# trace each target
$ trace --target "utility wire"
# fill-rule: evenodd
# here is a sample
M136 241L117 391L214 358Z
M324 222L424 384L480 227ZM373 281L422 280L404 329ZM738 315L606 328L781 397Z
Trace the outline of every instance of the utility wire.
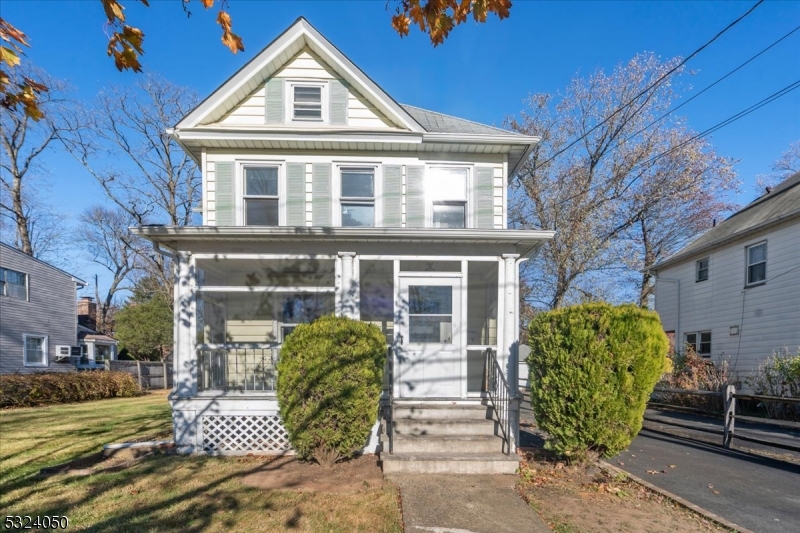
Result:
M540 166L544 166L557 157L585 138L591 133L606 123L619 113L628 108L642 96L659 85L668 77L678 70L690 60L696 56L726 32L752 13L765 0L758 0L750 9L719 32L712 38L693 52L647 87L643 89L626 103L618 108L602 121L591 128L586 132L543 162Z

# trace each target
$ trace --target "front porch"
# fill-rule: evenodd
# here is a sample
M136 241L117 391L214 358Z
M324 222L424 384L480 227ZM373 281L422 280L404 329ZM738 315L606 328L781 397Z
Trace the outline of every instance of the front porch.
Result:
M489 231L507 239L515 233L513 242L443 230L428 230L413 240L365 239L363 235L345 239L318 239L296 234L291 243L249 238L246 244L217 234L215 239L156 239L176 250L176 386L171 397L176 442L183 451L226 454L245 453L286 453L290 447L279 418L275 389L277 381L276 366L283 341L297 325L332 312L376 324L386 336L387 356L383 415L391 402L414 402L418 405L444 403L471 407L487 405L487 353L492 353L504 383L517 383L518 285L519 264L540 244L541 235L520 239L520 232ZM496 449L514 452L518 424L513 409L516 391L506 388L506 414L492 412L492 417L506 416L506 441ZM378 425L364 451L372 454L381 450ZM390 431L383 435L385 450Z

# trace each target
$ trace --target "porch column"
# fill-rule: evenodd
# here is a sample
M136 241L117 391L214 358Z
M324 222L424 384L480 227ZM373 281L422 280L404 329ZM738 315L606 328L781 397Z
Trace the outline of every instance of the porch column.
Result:
M357 318L357 310L358 294L359 288L356 282L356 277L354 273L354 262L355 252L338 252L341 262L341 286L339 287L340 301L340 314L349 318Z
M519 304L517 288L518 259L520 254L503 254L504 266L504 279L503 296L504 300L503 311L504 318L503 323L503 342L499 362L505 366L506 376L512 400L510 406L512 427L510 428L512 440L510 444L511 450L515 450L518 439L519 416L518 381L517 375L518 371L517 357L519 340L518 308Z
M196 308L194 291L195 287L195 275L190 252L177 252L175 259L174 308L174 318L175 322L173 359L174 371L174 387L178 397L191 397L196 395L198 378L197 359L194 350L194 339L193 332Z

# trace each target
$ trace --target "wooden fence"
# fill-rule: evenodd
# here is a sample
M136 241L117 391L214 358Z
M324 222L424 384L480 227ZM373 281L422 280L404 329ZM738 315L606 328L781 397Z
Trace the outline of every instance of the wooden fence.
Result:
M759 444L787 449L794 451L800 451L800 447L791 446L775 442L767 441L749 436L737 435L735 429L736 420L756 423L778 427L797 426L796 423L740 415L736 415L736 404L737 400L780 403L789 404L800 404L800 398L780 397L737 393L734 385L726 385L722 391L714 391L692 390L665 388L656 388L653 393L683 395L706 396L719 397L723 402L723 408L722 412L723 422L722 443L725 448L731 448L734 438ZM651 402L653 407L676 407L667 404ZM681 407L681 409L696 412L700 410Z
M172 363L168 361L163 362L119 360L105 360L105 369L109 371L125 372L132 375L137 379L140 389L171 389L173 386L173 374Z

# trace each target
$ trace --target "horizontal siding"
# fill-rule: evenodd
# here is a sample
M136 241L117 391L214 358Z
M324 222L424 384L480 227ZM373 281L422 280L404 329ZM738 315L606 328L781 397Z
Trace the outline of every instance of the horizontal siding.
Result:
M25 367L23 363L23 334L44 335L48 337L48 352L49 366L46 370L56 371L68 371L73 368L68 363L55 363L55 345L77 346L77 301L76 286L71 277L56 269L36 261L21 253L4 247L0 247L0 266L28 274L29 296L28 301L7 297L0 297L0 373L42 371L44 367Z
M712 334L712 355L729 357L741 376L748 376L771 353L786 346L796 353L800 342L800 268L800 223L794 222L728 245L709 254L710 259L709 280L695 283L695 260L705 256L699 256L686 263L659 271L659 278L680 279L680 343L685 332L710 330ZM745 247L767 239L767 283L745 289ZM678 330L678 306L677 283L660 281L656 285L656 309L661 316L666 330ZM730 326L739 326L739 335L730 335Z
M234 153L222 151L208 151L206 158L205 181L205 225L216 225L215 201L216 192L215 166L217 161L245 161L252 162L263 159L273 162L301 162L306 164L306 226L312 226L311 200L313 196L313 186L311 178L312 164L322 162L337 164L342 163L358 163L401 166L403 183L401 202L401 217L405 227L406 204L405 171L407 165L441 164L458 162L469 164L491 164L494 169L493 214L493 226L496 230L505 228L505 205L506 183L503 172L502 156L488 155L471 155L447 153L437 154L429 159L425 158L363 152L348 153L324 152L299 152L269 153L262 151L245 151L239 150ZM235 165L236 179L241 181L239 166ZM240 205L236 210L242 210Z

